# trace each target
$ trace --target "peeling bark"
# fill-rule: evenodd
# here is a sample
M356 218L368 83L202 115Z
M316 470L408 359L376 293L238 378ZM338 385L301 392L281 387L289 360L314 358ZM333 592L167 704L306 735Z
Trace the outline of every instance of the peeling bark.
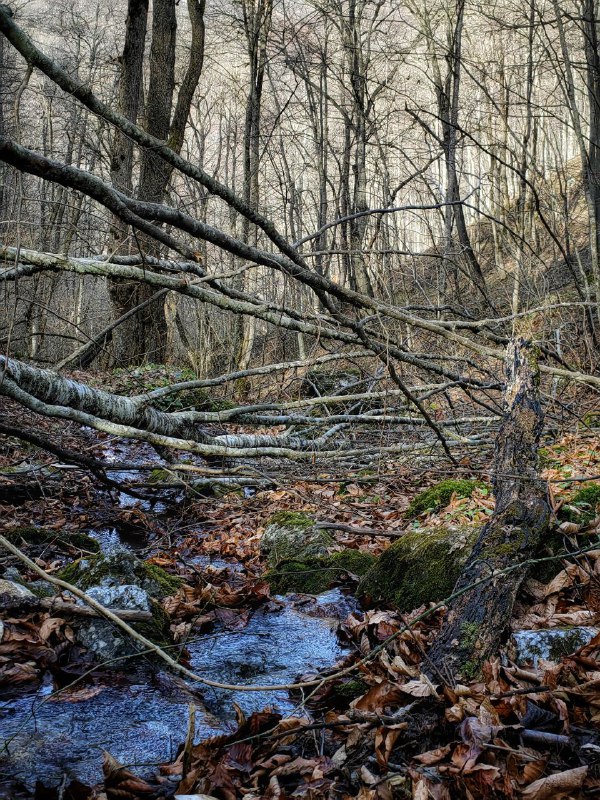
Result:
M475 674L485 659L495 653L511 616L517 593L527 571L526 567L493 577L502 570L533 557L549 520L546 483L539 478L538 449L543 426L543 414L539 396L539 373L536 353L530 342L518 338L507 347L507 381L505 391L505 417L497 438L493 484L496 497L496 507L490 520L483 528L453 592L465 591L450 606L442 631L434 642L429 654L431 663L439 672L452 678L457 673L467 678Z

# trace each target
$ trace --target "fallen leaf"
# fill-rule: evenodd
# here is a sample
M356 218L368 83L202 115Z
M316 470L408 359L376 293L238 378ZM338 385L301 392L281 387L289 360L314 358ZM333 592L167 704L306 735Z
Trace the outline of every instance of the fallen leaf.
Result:
M568 797L575 791L581 788L589 770L587 766L581 767L554 774L535 781L523 790L522 797L526 800L560 800Z

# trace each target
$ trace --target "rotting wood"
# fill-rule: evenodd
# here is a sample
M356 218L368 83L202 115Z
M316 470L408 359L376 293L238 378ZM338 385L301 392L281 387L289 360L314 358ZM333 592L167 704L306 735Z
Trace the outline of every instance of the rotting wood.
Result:
M543 413L539 396L539 372L535 347L523 338L517 338L508 345L506 358L505 417L497 437L493 483L497 503L492 516L482 530L455 588L455 592L483 580L480 584L462 594L451 603L443 628L430 649L429 655L432 665L452 683L458 674L467 679L476 676L483 662L497 651L503 633L510 619L517 593L527 571L526 567L492 577L513 564L532 558L549 521L549 509L546 483L539 478L538 449L543 426Z

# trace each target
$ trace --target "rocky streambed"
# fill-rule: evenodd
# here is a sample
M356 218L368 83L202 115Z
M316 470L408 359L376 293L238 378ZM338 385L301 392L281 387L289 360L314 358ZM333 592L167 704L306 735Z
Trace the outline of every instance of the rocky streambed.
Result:
M116 673L113 680L61 694L49 682L35 693L0 702L0 739L4 747L0 759L0 773L32 786L38 781L48 785L59 785L65 777L92 784L101 780L102 749L143 775L155 772L156 766L173 758L185 737L190 702L196 706L196 740L228 730L235 717L233 701L247 713L269 706L285 715L297 708L286 692L228 692L210 689L194 694L171 676L140 669L137 675L124 676ZM333 614L337 608L343 613L349 608L338 589L299 605L282 598L279 610L255 611L246 627L239 631L224 630L198 637L187 645L193 669L200 674L217 681L244 685L293 683L300 673L313 672L333 664L347 652L336 636L337 620Z
M269 707L284 715L300 711L286 691L227 691L191 686L137 657L132 663L124 659L128 645L107 621L93 619L77 622L77 638L103 662L116 658L111 671L104 668L98 676L58 689L50 673L30 693L20 688L0 699L0 781L17 781L32 791L37 783L57 787L76 779L89 785L102 781L102 750L143 776L155 774L157 766L174 758L186 735L190 703L195 705L196 740L233 729L235 717L234 702L247 714ZM209 633L190 634L184 641L190 668L202 676L219 682L241 685L293 684L300 674L313 673L334 664L348 652L337 635L338 622L357 606L336 589L316 596L279 597L248 611L239 630L218 622ZM82 586L99 601L111 607L153 611L157 599L174 589L154 583L154 575L134 577L141 561L136 558L136 547L148 552L146 538L109 525L88 531L101 553L83 559L67 573L71 581L78 571L85 579ZM195 571L229 568L233 576L240 565L199 557L192 559ZM122 574L98 578L98 568L104 563L118 565ZM118 500L121 507L131 507L131 499L123 493Z

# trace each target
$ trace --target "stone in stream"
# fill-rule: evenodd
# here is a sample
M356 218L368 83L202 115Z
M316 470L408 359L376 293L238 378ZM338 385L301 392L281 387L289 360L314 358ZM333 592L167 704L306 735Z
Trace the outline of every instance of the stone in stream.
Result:
M116 586L112 585L102 585L90 588L86 591L87 595L101 604L110 609L149 611L151 610L151 600L149 594L139 586L125 584Z
M515 662L520 666L530 663L536 666L539 659L551 661L559 661L587 644L600 633L600 628L588 626L573 626L575 627L542 629L518 631L513 633L509 645L509 653Z
M268 520L260 544L261 553L265 556L270 568L263 577L269 583L272 592L280 594L291 592L301 592L315 595L323 592L335 585L346 582L349 577L362 577L373 565L375 558L368 553L354 549L335 550L335 539L309 515L296 512L278 512Z
M59 577L83 590L96 600L109 608L151 611L153 616L152 621L131 623L133 627L146 637L160 645L169 644L169 620L157 600L175 593L182 584L181 579L171 575L155 565L137 559L134 554L126 551L119 551L75 561L59 572ZM135 654L142 648L129 637L120 633L116 627L104 619L91 619L80 623L77 627L77 635L80 642L100 659L108 661Z
M0 595L6 595L12 599L27 598L33 598L35 595L27 588L19 583L10 580L0 579Z
M479 534L480 526L442 526L434 528L421 528L410 530L384 551L359 584L358 593L374 601L390 603L402 611L410 611L424 604L442 600L451 594L463 566Z
M183 583L181 579L171 575L161 568L151 563L139 560L132 552L122 550L74 561L59 572L58 576L64 580L77 586L85 591L94 586L108 587L113 586L132 585L141 586L151 597L159 599L176 593Z

